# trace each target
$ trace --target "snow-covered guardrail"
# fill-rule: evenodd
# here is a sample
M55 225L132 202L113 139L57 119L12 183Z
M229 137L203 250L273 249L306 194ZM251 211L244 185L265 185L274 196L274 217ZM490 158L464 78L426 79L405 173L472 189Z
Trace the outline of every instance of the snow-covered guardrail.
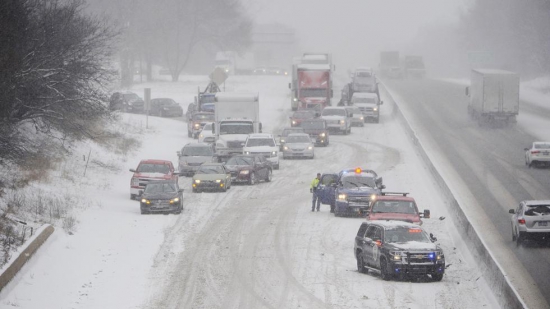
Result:
M33 236L26 241L16 252L17 256L11 259L10 262L3 267L0 274L0 291L16 276L19 271L38 249L48 238L55 230L52 225L47 224L40 227Z
M474 255L479 261L478 266L481 270L482 274L493 292L494 296L502 308L528 308L517 292L506 277L501 267L487 248L475 229L470 222L442 176L436 168L427 153L413 128L407 118L400 109L399 104L393 97L382 82L380 82L381 87L386 95L394 104L394 109L392 115L397 116L402 122L408 134L419 151L423 160L441 189L447 202L446 204L454 222L456 227L463 237L471 246Z

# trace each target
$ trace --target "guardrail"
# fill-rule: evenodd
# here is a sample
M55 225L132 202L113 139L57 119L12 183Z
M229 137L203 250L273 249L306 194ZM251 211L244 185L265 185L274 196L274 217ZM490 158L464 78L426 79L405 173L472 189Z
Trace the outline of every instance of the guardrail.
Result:
M451 215L457 229L472 246L472 253L476 255L481 262L478 266L480 266L481 272L486 279L497 301L502 308L513 309L528 308L505 275L501 267L492 254L486 247L475 228L470 222L452 192L439 172L431 160L410 124L408 120L399 107L399 103L395 100L382 82L380 82L381 87L386 95L394 104L394 109L391 114L399 117L413 143L418 149L423 161L438 184L445 197L448 210Z

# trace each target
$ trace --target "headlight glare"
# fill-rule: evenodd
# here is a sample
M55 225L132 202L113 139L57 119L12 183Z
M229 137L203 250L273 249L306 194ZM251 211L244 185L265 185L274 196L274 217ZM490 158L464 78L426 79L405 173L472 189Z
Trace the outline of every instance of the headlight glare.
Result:
M248 175L250 171L248 170L243 170L239 172L241 173L240 174L244 175Z
M217 179L216 182L217 183L221 183L221 179Z
M347 195L345 194L339 194L338 197L339 200L344 200L344 202L347 198Z
M202 181L198 179L195 179L194 181L195 183L199 183Z

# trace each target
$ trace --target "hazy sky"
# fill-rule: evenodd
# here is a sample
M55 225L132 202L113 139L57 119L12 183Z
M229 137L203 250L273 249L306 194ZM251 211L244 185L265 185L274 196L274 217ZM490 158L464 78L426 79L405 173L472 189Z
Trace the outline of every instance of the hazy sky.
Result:
M460 10L464 8L472 0L314 0L243 0L258 23L277 22L288 25L294 28L304 51L325 51L332 52L336 64L340 63L344 68L360 65L376 66L378 62L378 54L380 50L394 49L399 50L404 48L410 41L414 39L420 27L437 24L449 24L458 20Z

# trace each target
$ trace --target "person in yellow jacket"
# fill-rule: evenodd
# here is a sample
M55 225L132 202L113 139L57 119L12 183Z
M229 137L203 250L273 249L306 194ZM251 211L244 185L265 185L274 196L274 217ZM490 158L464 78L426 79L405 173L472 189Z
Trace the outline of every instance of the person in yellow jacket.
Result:
M318 212L319 210L320 212L320 205L321 201L319 196L317 194L317 188L321 179L321 174L319 173L317 173L316 179L315 177L311 183L310 190L311 191L309 192L313 194L312 199L312 212L315 211L315 204L317 204L316 208Z

